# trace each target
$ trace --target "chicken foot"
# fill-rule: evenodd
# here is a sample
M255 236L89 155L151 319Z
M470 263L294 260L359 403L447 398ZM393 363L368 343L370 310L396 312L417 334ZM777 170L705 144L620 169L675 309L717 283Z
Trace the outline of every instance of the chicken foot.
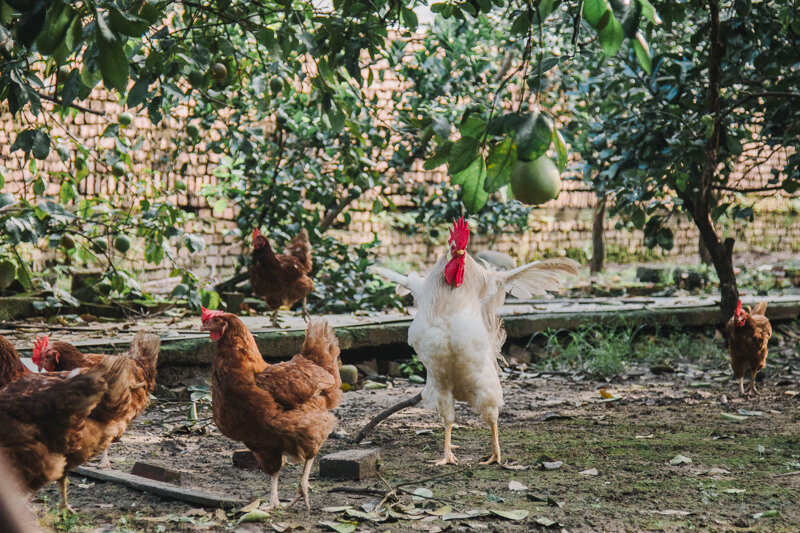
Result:
M309 478L313 463L314 458L310 458L305 463L301 480L296 496L286 507L288 509L292 508L301 498L304 500L307 510L311 509L308 492L310 488Z
M271 326L276 328L280 328L280 325L278 321L278 315L279 309L275 309L272 314L271 319Z
M495 463L500 464L501 462L501 452L499 440L499 433L498 424L496 421L491 424L491 430L493 442L493 450L491 456L485 461L480 462L479 464L486 465Z
M452 423L448 423L445 427L444 458L434 463L437 466L443 466L449 464L458 464L458 460L452 452L453 447L451 442L452 428Z
M68 505L67 494L67 485L68 481L66 473L58 482L59 486L60 500L59 506L60 510L65 511L69 514L76 514L76 511Z
M99 463L98 467L102 469L110 468L111 464L108 453L108 452L107 448L103 453L102 457Z

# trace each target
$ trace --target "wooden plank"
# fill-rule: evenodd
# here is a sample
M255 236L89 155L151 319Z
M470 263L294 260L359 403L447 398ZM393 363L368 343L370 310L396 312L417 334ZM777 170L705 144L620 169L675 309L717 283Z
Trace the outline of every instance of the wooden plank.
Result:
M153 494L163 498L173 499L188 502L198 506L214 508L230 508L239 507L247 503L242 500L228 496L213 493L195 489L181 487L168 483L152 480L131 474L108 469L97 469L90 467L76 467L70 474L118 484L137 490Z

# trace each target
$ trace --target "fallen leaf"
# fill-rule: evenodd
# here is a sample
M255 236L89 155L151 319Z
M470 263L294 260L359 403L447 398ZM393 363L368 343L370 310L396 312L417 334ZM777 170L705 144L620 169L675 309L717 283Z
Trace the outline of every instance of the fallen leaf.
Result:
M762 411L750 411L743 409L738 409L738 413L741 415L746 416L760 416L764 414Z
M544 470L554 470L559 469L563 466L563 461L557 461L553 462L542 462L541 464Z
M361 388L365 390L371 390L386 389L388 384L384 383L375 382L370 380L367 380L362 383Z
M240 517L237 523L249 523L263 521L269 519L270 513L256 509L251 511Z
M529 488L525 485L515 480L511 480L513 481L510 481L508 486L509 490L514 491L523 491L528 489Z
M797 396L800 392L792 390L787 390L783 392L785 393L783 394L790 396Z
M735 489L727 489L723 490L724 493L731 494L741 494L746 492L746 490L744 489L737 489L733 488Z
M339 522L325 521L323 522L319 522L319 525L325 526L334 531L338 533L351 533L356 530L357 524L350 522Z
M548 505L560 507L564 506L564 502L559 502L555 500L552 496L539 494L529 494L531 493L525 495L529 501L548 503Z
M445 521L455 520L459 520L478 517L479 516L484 516L490 513L489 511L482 509L475 509L465 512L455 512L447 513L440 518Z
M690 389L691 388L704 388L711 387L711 383L709 382L693 382L689 384Z
M240 512L244 513L248 513L250 512L258 509L262 501L261 499L257 499L245 506L240 509Z
M505 502L505 499L499 496L495 495L491 493L487 493L487 501L495 503Z
M663 510L655 511L653 512L660 515L671 516L687 516L695 513L685 511L675 510L669 510Z
M526 510L513 510L509 511L501 510L490 510L490 513L503 518L510 520L517 521L525 519L530 513Z
M732 421L743 421L747 419L747 417L745 416L736 415L729 413L722 412L721 414L720 412L721 417Z
M222 522L227 521L228 517L223 509L216 509L215 513L215 517L217 520L224 521Z
M418 435L431 434L435 432L431 429L421 429L423 430L419 430L415 431L415 434Z
M717 467L707 470L709 471L703 472L707 475L726 475L731 473L727 470L720 468L715 468Z
M653 434L650 434L646 435L637 435L636 434L635 439L650 439L654 438L654 436Z
M679 454L669 461L669 465L676 466L681 464L685 464L692 463L692 459L689 458L685 456Z
M780 517L780 514L778 510L770 510L763 512L754 514L753 517L754 519L765 518L775 518Z
M592 468L579 472L579 475L590 476L594 476L598 475L598 472L596 468Z
M302 529L306 529L304 525L295 523L278 522L271 524L272 529L279 533L283 533L287 531L290 531Z
M504 469L515 471L519 471L526 470L530 467L529 466L510 461L506 462L500 466Z
M547 528L554 527L558 527L559 523L558 522L545 517L538 517L533 520L537 524Z
M415 501L419 501L423 499L433 498L433 493L429 489L422 487L417 487L412 493L416 496L412 499Z
M446 514L450 513L453 511L451 506L450 505L446 505L434 510L426 510L425 512L430 515L437 516L442 516Z
M345 514L350 517L377 522L381 522L386 520L386 517L376 513L372 512L365 512L350 508L345 511Z
M352 508L352 506L334 506L332 507L325 507L321 509L321 511L326 512L334 513L338 513L346 511L348 509Z
M601 397L607 399L614 398L614 396L612 392L605 388L602 388L598 391Z
M548 412L541 416L541 421L557 420L566 419L572 419L573 417L556 412Z

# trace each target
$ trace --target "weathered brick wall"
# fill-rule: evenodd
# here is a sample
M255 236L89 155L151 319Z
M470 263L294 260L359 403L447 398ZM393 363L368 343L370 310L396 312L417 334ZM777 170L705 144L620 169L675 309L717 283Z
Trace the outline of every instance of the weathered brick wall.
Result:
M175 259L179 265L190 268L202 279L218 279L230 273L241 250L234 237L223 235L233 228L234 211L229 207L216 218L200 191L206 185L215 184L217 179L212 173L221 156L207 150L205 142L181 144L177 157L173 157L172 137L185 138L184 132L189 110L177 109L176 117L154 127L145 116L137 116L125 133L132 139L142 138L141 146L133 152L134 170L125 178L115 179L102 161L89 160L89 177L80 182L80 194L114 197L127 201L138 198L137 185L156 182L170 187L179 179L188 185L185 193L165 198L195 215L188 228L203 235L207 248L203 253L190 255L185 248L178 251ZM567 181L559 198L534 210L529 231L520 235L503 235L495 239L477 235L473 240L475 248L491 247L525 260L550 255L590 256L591 222L595 196L578 181ZM443 240L436 241L423 236L407 236L390 230L386 219L372 216L370 195L365 195L365 200L355 207L349 227L335 230L344 242L355 244L370 242L376 232L382 242L378 255L416 264L430 264L442 249ZM797 212L794 199L778 196L761 201L755 224L738 224L724 230L739 240L738 251L754 247L766 251L797 251L800 241L800 219L788 213ZM675 248L669 253L648 251L644 248L642 231L616 228L618 220L606 220L606 240L610 260L643 259L687 260L696 257L698 235L692 224L684 219L675 224ZM85 106L104 114L67 113L53 131L53 140L72 136L89 147L112 147L113 140L100 137L107 125L115 123L122 108L105 90L95 90ZM30 174L20 153L11 154L10 147L22 124L37 122L30 116L13 118L6 112L0 114L0 165L7 181L2 191L31 198L33 184L24 180ZM46 161L37 163L39 170L48 176L47 194L57 197L60 184L58 174L69 170L53 150ZM782 168L783 155L777 154L769 165L735 176L734 183L751 187L764 183L770 176L770 167ZM167 277L173 265L166 259L161 265L146 265L139 261L128 264L144 281ZM435 186L447 179L442 171L424 171L420 163L404 176L404 180L423 182ZM391 90L397 90L396 80L389 78L372 89L389 111ZM54 253L43 248L30 251L39 267ZM401 207L410 205L407 199L395 198ZM134 243L134 249L143 250L145 243Z

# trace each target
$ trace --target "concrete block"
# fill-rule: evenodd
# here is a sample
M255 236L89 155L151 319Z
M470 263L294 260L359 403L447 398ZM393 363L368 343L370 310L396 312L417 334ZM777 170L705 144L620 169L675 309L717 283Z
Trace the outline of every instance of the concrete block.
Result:
M180 484L181 472L169 469L156 465L140 462L136 462L133 467L131 474L153 480L163 482L178 484Z
M235 467L245 470L257 470L260 468L253 454L249 449L233 451L232 460Z
M320 460L320 478L359 480L376 474L378 470L381 453L380 449L353 449L333 453L325 456Z

